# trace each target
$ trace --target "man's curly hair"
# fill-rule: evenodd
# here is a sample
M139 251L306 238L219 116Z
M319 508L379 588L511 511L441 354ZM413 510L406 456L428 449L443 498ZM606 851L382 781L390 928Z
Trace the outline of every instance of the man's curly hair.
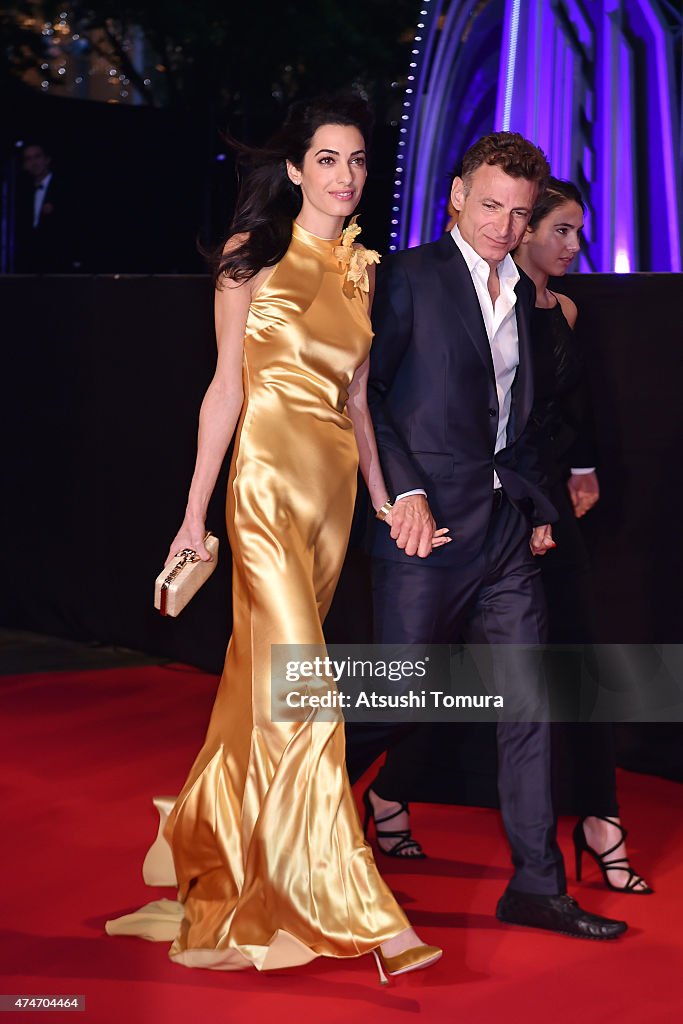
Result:
M481 137L463 156L461 176L468 192L471 184L472 175L480 166L487 164L500 167L504 172L514 178L521 178L538 183L539 194L543 191L547 179L550 174L550 166L542 150L518 133L503 131Z

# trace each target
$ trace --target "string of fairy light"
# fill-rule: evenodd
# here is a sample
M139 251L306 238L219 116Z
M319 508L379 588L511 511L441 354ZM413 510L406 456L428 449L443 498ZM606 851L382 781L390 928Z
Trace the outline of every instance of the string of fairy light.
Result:
M424 34L426 27L426 21L429 16L431 0L423 0L423 8L419 11L420 20L416 26L417 31L414 37L408 73L406 77L407 84L405 90L399 132L397 159L395 173L389 250L397 251L405 174L406 150L411 119L419 102L419 93L416 91L420 59L423 55Z
M66 3L53 20L46 20L40 9L40 4L36 4L34 13L20 16L19 21L22 28L40 34L44 41L44 57L36 72L27 72L27 79L46 93L53 92L60 95L72 95L118 103L136 103L142 99L126 74L117 64L115 53L103 30L97 27L91 28L80 23ZM156 83L156 74L163 74L166 69L159 63L147 68L140 58L146 49L143 41L138 47L129 32L120 46L139 74L145 89L152 91Z

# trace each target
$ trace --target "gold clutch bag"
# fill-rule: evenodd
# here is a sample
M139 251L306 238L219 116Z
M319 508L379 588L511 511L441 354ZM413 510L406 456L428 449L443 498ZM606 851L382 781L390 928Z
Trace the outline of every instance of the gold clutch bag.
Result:
M193 549L185 549L177 553L174 558L162 571L155 581L155 593L154 606L164 616L177 617L214 570L217 562L219 542L217 537L208 532L203 542L213 559L207 562L201 560Z

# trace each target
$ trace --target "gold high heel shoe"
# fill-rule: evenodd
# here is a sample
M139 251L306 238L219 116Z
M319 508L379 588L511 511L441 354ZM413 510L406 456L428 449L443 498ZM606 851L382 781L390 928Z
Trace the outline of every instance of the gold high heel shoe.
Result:
M422 944L407 949L392 957L385 956L379 948L372 950L378 969L381 984L388 984L388 976L395 976L426 968L434 964L441 958L443 951L438 947Z

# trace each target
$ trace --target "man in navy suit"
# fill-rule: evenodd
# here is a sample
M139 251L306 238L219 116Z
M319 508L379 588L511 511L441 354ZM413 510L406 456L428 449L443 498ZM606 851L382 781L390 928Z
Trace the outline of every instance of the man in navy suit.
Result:
M533 648L545 640L545 611L537 559L554 545L550 524L557 515L546 495L536 452L525 431L533 397L529 326L536 290L508 255L520 241L550 169L542 151L516 133L499 132L479 140L463 158L462 175L454 179L451 197L459 222L437 241L390 256L379 270L373 312L374 339L368 393L383 471L393 501L391 529L380 521L375 532L373 578L376 642L387 644L451 643L463 637L470 643L486 645L490 656L489 686L505 699L505 714L498 727L499 786L501 808L515 871L497 909L499 919L591 938L616 938L627 925L584 912L566 893L566 881L550 793L549 729L539 659ZM385 725L349 728L347 765L353 782L395 737ZM430 551L434 525L450 527L451 544Z

